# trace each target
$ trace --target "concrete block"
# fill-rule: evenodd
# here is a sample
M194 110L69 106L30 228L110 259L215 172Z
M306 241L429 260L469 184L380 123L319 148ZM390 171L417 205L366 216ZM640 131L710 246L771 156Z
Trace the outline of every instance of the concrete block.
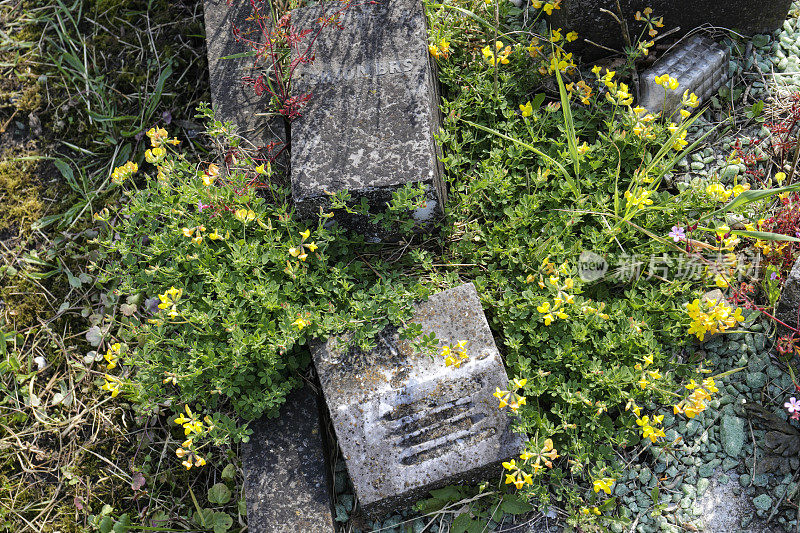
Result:
M664 117L670 117L680 109L684 92L694 93L699 97L701 106L713 96L727 79L727 66L730 58L728 50L713 40L699 35L694 35L667 53L654 65L640 75L640 105L653 113L664 111ZM655 82L655 78L666 74L677 79L680 85L677 89L666 89ZM673 118L677 123L680 117L678 116Z
M508 379L474 286L470 283L440 293L417 305L413 322L421 324L424 333L435 332L442 345L466 340L469 359L460 368L446 367L441 356L432 356L414 350L409 341L400 339L396 328L387 328L380 336L379 345L367 354L349 346L345 335L312 346L312 354L339 443L358 498L365 513L374 517L397 508L406 508L435 488L457 483L472 483L486 479L497 481L502 471L500 463L520 453L523 442L521 436L511 430L511 421L506 411L498 409L498 400L491 395L497 386L506 391Z

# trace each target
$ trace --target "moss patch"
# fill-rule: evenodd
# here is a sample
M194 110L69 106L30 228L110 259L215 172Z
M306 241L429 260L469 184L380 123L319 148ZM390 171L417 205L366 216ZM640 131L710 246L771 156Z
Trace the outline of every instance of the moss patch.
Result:
M41 215L43 205L41 200L42 192L36 173L38 162L29 160L20 160L21 158L35 156L32 152L5 150L0 156L0 238L5 238L21 234L28 231L32 222L38 219Z

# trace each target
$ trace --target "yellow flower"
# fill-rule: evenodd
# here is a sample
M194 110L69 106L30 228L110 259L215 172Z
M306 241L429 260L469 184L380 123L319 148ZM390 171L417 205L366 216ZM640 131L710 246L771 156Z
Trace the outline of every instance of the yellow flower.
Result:
M105 373L105 383L101 387L101 389L110 391L112 398L116 397L121 391L121 387L122 383L120 379Z
M138 171L138 165L132 161L128 161L123 165L117 168L113 171L111 176L112 180L115 184L121 184L124 180L129 178Z
M288 251L293 257L297 257L301 252L301 249L293 247L290 247Z
M240 208L233 213L236 219L244 223L248 223L254 219L256 215L254 211L250 209Z
M578 35L576 31L572 31L566 34L566 39L568 42L572 42L578 39Z
M557 1L553 3L549 3L549 2L544 5L543 10L548 15L552 15L552 11L555 9L560 9L560 0L557 0Z
M296 326L299 332L301 330L309 324L308 322L301 318L298 318L297 320L292 323L292 325Z
M779 185L783 183L783 182L786 178L786 174L783 172L779 172L775 174L775 178Z
M213 232L208 235L208 238L211 240L224 240L224 237L217 233L216 228Z
M305 245L309 250L309 251L313 252L319 247L313 242Z
M611 494L611 489L615 482L615 478L601 478L593 482L593 488L596 493L602 490L607 494Z
M306 240L310 235L310 229L309 231L308 229L303 232L301 232L299 233L303 240Z
M541 305L537 307L537 309L540 313L545 314L549 312L550 310L550 303L546 301L541 304Z
M153 127L145 133L150 138L151 142L151 146L154 148L160 147L161 143L166 141L168 136L168 132L164 129L159 127Z
M525 104L520 104L519 106L521 113L522 117L528 117L532 115L533 113L533 109L532 105L530 101L529 101Z
M687 89L683 94L682 101L682 105L683 105L695 108L699 106L699 99L695 93L688 94L690 93Z
M667 87L672 90L676 90L679 86L679 83L677 79L670 77L668 81L668 83Z
M496 386L496 390L492 395L499 399L499 408L503 408L507 406L507 400L510 394L510 391L504 391L497 387Z
M107 369L111 370L117 366L117 364L121 350L121 347L120 343L113 343L107 351L104 357L107 362Z

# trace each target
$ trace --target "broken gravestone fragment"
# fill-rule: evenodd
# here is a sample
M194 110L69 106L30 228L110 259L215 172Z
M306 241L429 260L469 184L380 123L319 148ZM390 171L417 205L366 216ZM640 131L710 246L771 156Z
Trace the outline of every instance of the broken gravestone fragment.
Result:
M652 113L663 112L664 117L671 117L681 108L684 95L694 93L698 98L701 105L715 94L726 80L729 57L729 50L712 39L698 35L694 35L684 41L666 54L652 67L642 73L640 77L640 105ZM677 79L679 85L676 89L667 88L659 84L655 79L665 75Z
M437 294L416 306L413 322L421 325L423 333L434 332L443 347L466 339L469 359L458 368L445 366L443 358L414 350L411 341L401 339L396 328L388 328L378 336L378 347L366 353L347 345L347 335L312 345L312 354L339 443L359 501L365 514L375 516L412 504L433 489L456 483L472 483L487 479L497 479L501 472L500 463L519 453L523 444L521 436L511 431L511 420L492 394L498 388L506 390L508 379L474 286L470 283Z
M331 498L318 409L318 397L307 384L303 389L290 393L277 419L262 418L250 424L253 432L248 443L243 445L242 454L248 525L249 533L334 533L335 529L331 506Z
M256 147L268 147L272 142L282 144L286 137L282 120L276 119L268 114L270 102L267 94L257 95L251 84L245 84L242 78L260 75L260 70L256 67L254 58L241 55L252 50L244 41L237 41L234 35L234 27L239 28L246 37L255 40L259 38L251 32L257 25L252 19L252 7L250 2L233 2L229 4L226 0L204 0L204 12L208 61L210 76L211 98L217 119L224 122L229 121L237 127L237 133ZM278 164L286 164L280 160Z
M619 6L630 36L633 40L645 30L645 21L635 21L635 13L651 7L654 18L663 17L664 27L660 33L680 28L678 35L684 35L699 27L708 25L718 28L728 28L743 34L769 33L783 25L793 0L772 0L766 1L744 0L618 0L576 0L561 0L560 9L552 11L551 23L556 28L560 27L570 31L576 31L580 37L575 44L584 58L589 59L609 54L603 47L622 51L624 46L623 32L616 18Z
M418 222L425 223L441 212L445 193L434 135L440 128L439 99L433 64L427 49L427 33L425 15L420 0L395 0L390 2L354 4L344 10L342 1L292 11L292 24L296 31L312 30L304 36L305 42L314 41L312 52L315 60L298 66L292 81L292 98L310 97L291 126L292 191L297 210L303 217L317 214L330 203L329 194L348 191L354 204L365 198L372 212L382 210L395 191L407 185L423 185L425 202L413 215ZM321 18L335 16L336 22L318 31ZM292 61L299 60L306 46L293 51ZM344 223L358 226L364 222L352 217Z

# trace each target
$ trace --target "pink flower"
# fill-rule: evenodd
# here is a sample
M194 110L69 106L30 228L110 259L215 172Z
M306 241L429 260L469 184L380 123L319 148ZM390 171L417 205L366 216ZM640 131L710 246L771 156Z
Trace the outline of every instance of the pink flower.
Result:
M795 397L791 397L788 402L784 403L784 406L790 414L795 413L800 413L800 402Z

